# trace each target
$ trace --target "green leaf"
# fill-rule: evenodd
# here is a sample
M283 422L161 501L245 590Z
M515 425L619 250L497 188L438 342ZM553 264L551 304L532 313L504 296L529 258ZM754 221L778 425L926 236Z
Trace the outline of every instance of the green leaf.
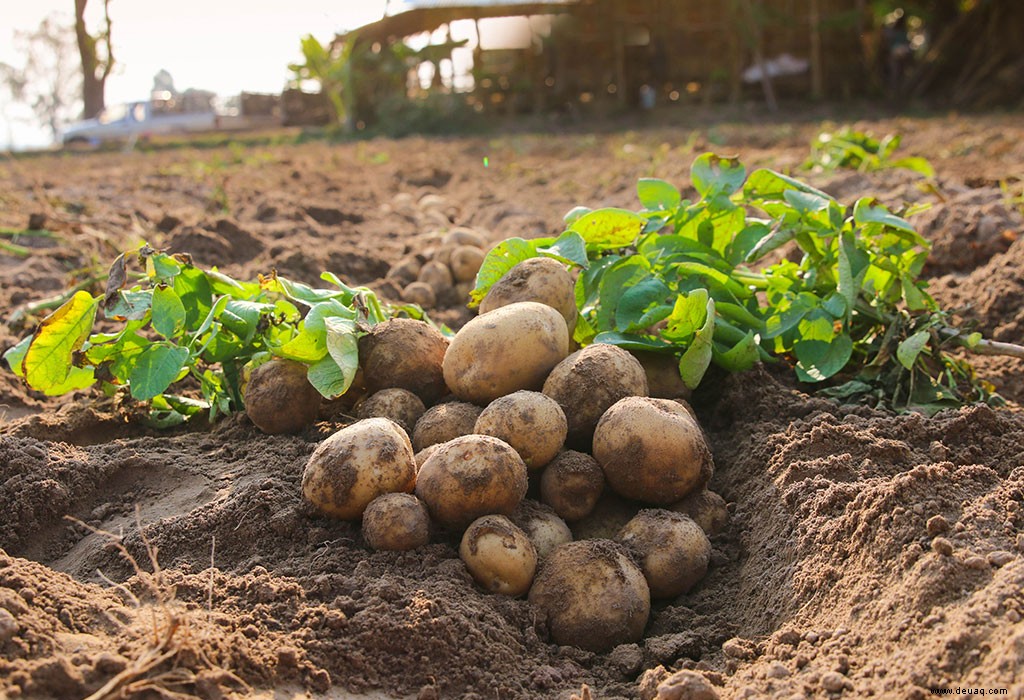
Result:
M133 289L131 290L118 290L112 298L112 303L104 307L104 316L109 319L120 321L131 320L139 320L145 317L152 305L152 290L148 289L144 290Z
M186 313L183 303L174 290L170 286L162 285L153 289L152 308L152 326L154 330L166 339L172 339L184 328Z
M718 156L712 153L705 153L694 160L691 169L691 177L694 187L703 198L708 199L720 194L731 195L742 187L747 172L737 158L729 158Z
M927 178L931 178L935 176L934 169L928 160L922 157L906 157L893 160L888 163L888 167L908 169L918 173Z
M615 319L617 315L617 310L622 298L630 288L644 280L650 278L651 273L644 259L638 255L622 259L604 270L604 274L600 278L597 296L599 300L595 318L598 330L611 330L616 329Z
M210 283L203 271L190 265L182 268L180 273L173 279L173 288L180 300L185 312L184 324L186 328L193 328L204 318L209 311L213 303L213 297Z
M627 288L620 298L615 309L615 328L624 331L631 331L646 327L650 322L644 319L649 309L656 306L660 307L664 306L667 310L666 315L671 312L672 308L665 305L665 301L672 292L659 278L649 277Z
M681 201L681 194L677 188L664 180L653 178L640 178L637 186L638 198L645 209L653 211L662 210L671 210L678 207Z
M883 206L876 204L874 199L865 197L857 200L854 206L853 218L858 225L875 224L886 226L914 235L915 241L921 245L927 245L926 241L918 236L916 230L905 220L891 213Z
M564 215L563 221L567 228L571 227L574 222L593 211L591 208L580 206L576 206Z
M793 190L834 201L828 194L796 179L768 169L760 169L751 173L744 186L744 196L754 204L760 205L766 202L777 201L784 201L786 191Z
M169 281L181 271L183 266L175 257L159 252L151 255L146 258L148 275L158 281Z
M272 313L275 307L271 304L235 299L231 299L226 305L219 319L225 327L229 329L246 343L250 342L254 337L259 327L261 315L267 313Z
M322 332L314 332L306 328L289 341L275 350L275 354L283 358L290 359L309 364L319 361L327 354L326 329Z
M129 377L131 395L138 400L147 400L163 393L178 376L190 356L188 348L161 341L152 344L141 351L136 359Z
M474 307L478 306L492 286L502 277L517 264L532 257L536 257L536 249L534 244L522 238L514 237L501 242L488 252L477 274L475 287L470 293L471 300L469 306Z
M660 352L673 349L674 345L667 342L649 337L614 331L607 331L597 334L591 342L613 345L629 350L638 350Z
M582 236L588 247L599 249L618 248L633 244L644 229L647 222L645 218L625 209L606 208L593 211L574 221L569 227L569 231L574 231Z
M713 356L713 342L715 323L715 306L714 299L708 298L705 310L705 319L703 324L696 333L690 345L682 355L679 363L680 375L685 385L692 390L697 388L700 383L710 364Z
M731 372L739 372L748 370L755 366L760 358L759 348L757 336L752 332L748 332L742 340L726 351L721 353L715 353L714 357L716 364Z
M930 338L930 332L926 330L921 330L912 335L900 342L897 348L897 358L901 365L907 369L912 370L917 358L927 345Z
M686 342L706 323L707 310L712 302L706 289L697 289L686 295L678 295L673 310L668 319L666 328L662 335L668 339L681 343Z
M845 319L849 311L848 302L844 296L837 292L832 292L822 303L822 308L835 319Z
M358 338L354 322L336 317L330 317L325 319L327 335L326 340L327 349L330 357L341 370L342 388L330 396L337 396L348 390L358 369Z
M550 244L535 249L537 254L553 258L565 263L585 268L589 266L586 248L586 243L583 238L578 232L570 230L563 233ZM534 245L539 245L539 239Z
M805 382L817 382L822 381L836 374L846 366L852 356L853 342L850 336L846 334L841 334L833 338L831 342L820 340L800 340L794 346L794 352L798 360L796 368L798 378Z
M93 325L100 300L83 291L78 291L67 301L39 324L21 362L22 375L30 387L46 392L56 390L64 385L74 365L74 353L80 349L88 337Z
M929 297L919 288L912 278L905 275L900 278L904 300L911 311L921 311L928 308L928 301Z

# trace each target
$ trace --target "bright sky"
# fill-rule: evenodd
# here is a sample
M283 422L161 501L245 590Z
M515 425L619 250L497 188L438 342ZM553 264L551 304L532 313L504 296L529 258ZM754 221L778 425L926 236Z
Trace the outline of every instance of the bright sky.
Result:
M324 43L338 32L381 18L386 0L288 0L284 2L263 2L252 0L110 0L114 56L118 64L107 83L106 100L110 104L148 98L155 74L163 68L172 75L176 89L200 88L228 97L243 92L279 93L289 78L288 64L301 60L300 37L311 33ZM19 65L23 62L12 46L14 30L35 30L45 16L59 12L68 24L73 24L75 0L33 0L29 2L5 2L0 25L0 62ZM0 149L12 144L16 148L48 145L50 135L39 127L16 118L8 123L0 113ZM96 30L102 18L102 0L89 0L87 19L91 32ZM3 114L32 119L31 114L13 105L4 105Z

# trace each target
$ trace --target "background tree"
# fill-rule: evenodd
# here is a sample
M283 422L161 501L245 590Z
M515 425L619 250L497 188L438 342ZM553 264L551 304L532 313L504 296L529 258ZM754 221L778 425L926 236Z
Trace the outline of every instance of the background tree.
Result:
M62 125L72 119L77 114L81 84L75 56L75 37L71 26L63 21L57 14L45 18L36 30L28 32L14 32L14 42L19 54L24 57L24 63L20 67L0 63L0 84L10 95L12 102L28 105L40 122L49 128L55 141Z
M109 0L103 0L104 23L102 29L97 34L90 34L86 26L85 15L87 0L75 0L75 30L81 63L82 81L83 118L95 118L105 107L105 84L115 64L111 42L111 22L109 12Z

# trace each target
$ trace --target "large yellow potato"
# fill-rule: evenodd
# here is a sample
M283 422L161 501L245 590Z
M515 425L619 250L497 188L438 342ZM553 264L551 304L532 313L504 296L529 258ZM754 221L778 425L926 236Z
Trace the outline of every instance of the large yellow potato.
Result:
M502 515L485 515L473 521L465 531L459 547L460 556L476 582L486 590L515 597L526 594L534 578L539 555L527 534L506 517Z
M449 401L432 407L426 410L416 423L412 434L414 450L421 451L431 446L449 441L455 438L474 433L475 422L483 410L477 405L460 401Z
M700 426L683 406L672 400L641 397L627 397L617 402L604 413L595 429L593 441L593 455L603 469L608 486L623 497L653 504L671 504L705 485L712 475L713 467L711 452Z
M302 490L304 497L320 511L334 517L351 520L361 517L367 505L380 495L392 492L412 492L416 482L416 465L409 437L399 425L386 418L368 418L341 429L322 442L308 459L302 478Z
M403 318L394 318L373 327L368 334L358 340L359 359L367 390L372 393L384 388L397 387L411 391L427 404L431 404L446 393L442 365L448 342L436 328L422 321Z
M568 353L569 334L562 316L549 306L535 302L519 302L502 307L473 319L462 328L452 340L444 356L443 365L444 379L453 394L466 401L483 404L521 389L535 390L540 388L548 374Z
M567 433L567 421L561 407L551 398L539 392L520 390L494 400L482 411L476 421L473 433L493 436L505 441L518 452L530 470L536 470L548 464L563 446Z
M648 583L652 598L673 598L687 592L704 577L707 571L711 553L711 545L705 532L688 516L672 511L657 509L646 509L641 511L623 527L616 539L634 553Z
M575 294L575 282L563 263L548 257L537 257L528 259L514 266L491 287L479 308L481 314L515 302L532 301L546 304L556 309L564 318L571 338L576 325L577 313Z

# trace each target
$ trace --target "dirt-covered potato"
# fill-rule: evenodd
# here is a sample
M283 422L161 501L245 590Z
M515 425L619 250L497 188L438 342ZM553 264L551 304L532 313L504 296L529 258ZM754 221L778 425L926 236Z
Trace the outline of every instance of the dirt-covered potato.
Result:
M474 433L476 422L483 409L473 404L459 401L450 401L428 408L416 424L412 436L414 448L419 452L430 446L450 441L455 438Z
M486 247L487 243L485 237L480 233L467 227L454 227L443 236L442 241L442 245L459 246L471 246L482 249Z
M516 265L493 285L478 308L482 314L514 302L531 301L542 303L554 308L562 315L571 336L576 326L577 311L575 296L575 282L566 269L565 265L551 258L539 257L528 259Z
M367 390L372 393L384 388L397 387L406 389L417 395L427 404L431 404L447 392L443 374L443 359L449 343L436 328L422 321L402 318L394 318L377 325L358 341L358 352Z
M454 395L466 401L485 404L497 398L521 389L539 390L550 370L567 356L569 335L563 317L551 307L535 302L521 302L501 307L472 319L453 337L443 360L444 379Z
M546 467L541 475L540 492L542 502L550 507L563 519L570 522L582 519L593 511L604 490L605 482L603 471L598 463L591 455L573 450L567 450L558 454Z
M729 514L726 502L719 494L706 489L700 489L693 492L679 501L668 506L668 509L688 516L696 522L709 537L721 531L728 521Z
M679 359L675 356L670 354L642 351L630 351L640 363L644 370L648 381L649 395L654 398L680 399L689 399L692 392L683 382L679 370Z
M454 283L452 273L447 264L436 260L432 260L423 265L418 276L418 281L422 282L430 286L433 290L437 298L440 298L449 293Z
M368 546L375 550L402 551L414 549L426 545L430 539L430 519L425 504L414 495L409 493L387 493L379 496L368 504L363 514L362 525L362 535Z
M307 379L307 368L303 363L282 359L273 359L257 367L252 373L246 385L244 395L245 410L248 417L262 432L271 434L294 433L312 424L317 419L322 397Z
M526 533L536 550L538 559L543 560L557 547L572 541L573 537L569 526L551 508L536 501L528 499L524 499L511 515L512 522Z
M475 246L463 245L453 249L449 262L453 278L458 282L467 282L473 280L479 270L484 258L484 251Z
M690 518L680 513L659 509L646 509L641 511L623 527L617 538L626 548L633 552L648 583L652 598L674 598L688 591L706 575L712 547L705 532Z
M420 450L415 453L414 457L416 464L417 474L426 460L436 449L439 445L437 444L433 444Z
M437 303L437 295L434 290L434 288L425 282L416 281L405 286L401 293L402 300L409 303L417 305L424 309L431 309L435 307Z
M555 549L541 565L527 599L546 620L552 638L557 644L575 646L598 653L606 652L619 645L638 641L642 637L650 612L650 592L643 574L619 544L606 540L589 540L569 543Z
M712 455L701 428L687 410L673 400L635 397L621 399L605 412L595 429L593 443L593 455L603 469L609 487L624 497L652 504L671 504L705 485L712 475L713 467Z
M466 435L442 444L424 461L416 480L415 492L426 504L434 520L443 527L453 529L464 527L478 517L489 514L510 515L521 501L527 489L527 469L521 458L509 445L494 437L478 435Z
M405 286L417 280L419 274L422 267L422 263L416 256L411 256L402 259L388 270L386 278L394 281L400 286Z
M429 254L430 261L431 260L446 266L450 265L451 256L457 245L451 244L442 244L431 250Z
M421 399L411 392L405 389L394 387L380 390L369 396L356 407L358 418L362 419L374 417L381 417L388 418L397 423L411 435L414 427L426 409Z
M475 424L474 433L495 436L508 443L518 452L530 470L540 469L552 460L564 444L567 432L567 421L561 407L551 398L539 392L520 390L494 400L482 411Z
M635 516L642 506L633 501L629 501L606 489L591 512L586 516L569 524L575 540L594 539L609 539L614 540L625 524Z
M323 441L309 457L302 478L302 491L305 498L321 512L338 518L352 520L359 518L369 503L378 496L392 492L412 492L416 481L415 459L409 437L399 425L385 418L368 418L341 429Z
M527 594L534 578L538 561L538 555L528 535L503 515L484 515L471 523L462 537L459 550L460 556L476 582L486 590L515 597Z
M553 369L544 383L543 392L560 404L567 418L569 442L588 445L596 424L607 409L617 401L628 396L646 396L648 392L647 380L642 366L629 352L616 346L598 343L586 347L570 355Z

